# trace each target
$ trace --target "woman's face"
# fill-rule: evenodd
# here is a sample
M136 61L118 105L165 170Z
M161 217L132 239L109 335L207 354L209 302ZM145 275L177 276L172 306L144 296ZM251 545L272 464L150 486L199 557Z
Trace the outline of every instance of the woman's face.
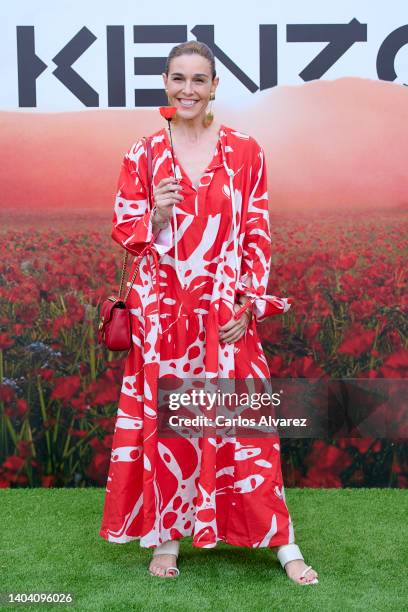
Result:
M189 120L194 119L201 115L204 116L209 101L210 93L215 91L218 85L219 77L212 78L210 62L205 58L195 53L191 54L186 54L173 58L170 62L168 78L164 72L162 75L169 99L169 105L177 107L177 115L184 119Z

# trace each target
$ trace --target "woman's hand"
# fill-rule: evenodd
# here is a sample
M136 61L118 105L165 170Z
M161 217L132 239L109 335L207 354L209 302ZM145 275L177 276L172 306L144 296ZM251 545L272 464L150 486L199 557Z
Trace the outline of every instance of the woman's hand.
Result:
M220 329L219 338L221 342L233 343L240 339L244 334L248 326L250 319L247 313L251 314L248 308L242 315L238 320L232 319L225 324L218 329ZM234 303L234 312L237 312L242 306L242 304Z
M161 180L157 186L153 188L153 193L156 210L152 220L155 225L166 227L172 214L173 206L178 202L184 199L180 192L183 188L178 183L174 177L168 177Z

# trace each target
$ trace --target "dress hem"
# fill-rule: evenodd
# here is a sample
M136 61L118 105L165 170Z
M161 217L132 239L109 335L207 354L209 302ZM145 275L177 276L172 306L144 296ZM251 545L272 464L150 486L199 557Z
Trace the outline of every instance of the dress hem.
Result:
M266 548L273 548L289 544L295 543L288 541L288 538L272 539L272 544L261 546L241 544L230 541L225 538L217 538L216 543L204 544L200 544L191 542L191 545L195 548L202 548L209 549L216 548L219 542L221 542L231 546L251 549ZM109 535L105 532L99 532L100 537L104 539L109 543L118 544L124 544L139 540L144 536L121 536L121 539L115 538L110 539ZM186 535L179 538L174 538L170 541L176 540L180 541L184 539L194 537L191 535ZM152 546L144 546L140 543L140 547L149 550L160 546L160 544Z

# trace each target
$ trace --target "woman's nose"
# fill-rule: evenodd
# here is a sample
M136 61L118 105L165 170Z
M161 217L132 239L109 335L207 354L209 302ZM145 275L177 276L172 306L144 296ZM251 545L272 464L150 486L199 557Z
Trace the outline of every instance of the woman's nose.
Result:
M191 94L193 91L193 86L191 82L187 81L186 82L184 88L184 92L187 94Z

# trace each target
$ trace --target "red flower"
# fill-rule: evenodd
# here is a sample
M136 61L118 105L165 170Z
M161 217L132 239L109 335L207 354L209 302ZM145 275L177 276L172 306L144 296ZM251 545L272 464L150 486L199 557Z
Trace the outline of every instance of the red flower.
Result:
M373 439L369 437L365 438L342 438L338 440L339 447L345 450L349 447L353 447L357 449L360 453L364 454L368 452L369 449L374 450Z
M166 119L169 121L171 121L177 111L177 107L171 106L166 106L164 107L159 107L160 114Z
M55 386L52 392L51 397L57 399L69 399L79 390L81 382L79 375L70 375L72 376L62 377L56 380Z
M319 364L314 361L313 357L309 356L305 356L297 359L292 362L290 372L291 370L291 375L295 378L316 378L318 379L328 377L325 373L319 365Z
M41 378L45 380L49 380L53 378L55 375L55 371L49 368L42 368L34 370L34 373L38 374Z
M0 476L0 488L10 488L10 480L6 479L6 477L1 475Z
M20 440L16 442L16 448L20 457L24 459L30 458L32 455L32 446L31 442L22 440Z
M75 437L81 437L79 438L85 437L88 433L88 431L86 430L82 430L71 428L68 429L68 434Z
M75 412L75 418L82 418L86 415L90 408L90 405L85 392L81 392L78 398L71 398L69 401L71 405Z
M302 486L311 487L342 487L342 482L340 476L343 470L347 469L353 461L349 453L332 445L327 445L323 440L318 440L313 443L312 452L304 459L304 463L309 466L306 477L302 479Z
M359 357L364 352L371 348L375 337L375 330L364 329L362 326L356 324L348 330L348 334L339 347L337 352Z
M11 338L7 332L3 332L1 333L0 334L0 349L5 349L9 348L15 344L15 340Z
M343 255L338 258L336 265L336 267L341 269L342 270L346 270L352 268L355 264L357 260L357 255L358 254L352 253L348 255Z
M43 477L42 475L41 481L42 487L47 488L48 488L52 487L55 482L56 478L55 475L44 475Z
M10 455L3 463L3 468L8 470L13 473L15 473L19 471L24 465L25 461L24 459L16 455Z
M13 400L15 396L15 392L13 388L7 385L3 384L4 385L0 385L0 401L9 402Z
M114 386L109 381L100 379L97 391L94 396L92 403L96 405L104 405L111 402L116 402L118 395L118 389Z
M29 408L27 401L24 399L19 399L17 400L16 401L16 411L20 417L21 417L28 412Z
M382 373L385 378L394 378L399 379L408 378L408 350L401 350L394 353L387 358L382 367L381 370Z

